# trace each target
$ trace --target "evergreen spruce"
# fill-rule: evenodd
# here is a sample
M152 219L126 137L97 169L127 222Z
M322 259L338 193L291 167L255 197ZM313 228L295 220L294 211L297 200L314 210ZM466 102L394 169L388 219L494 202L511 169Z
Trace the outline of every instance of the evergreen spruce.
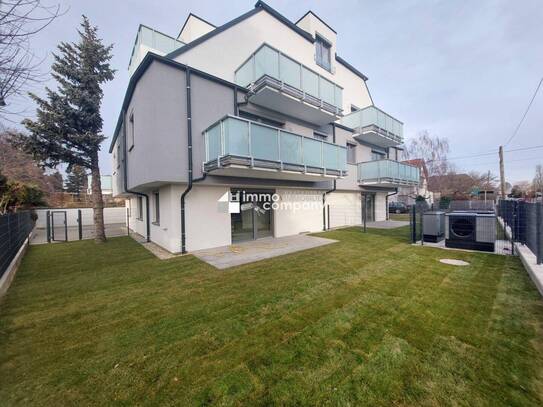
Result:
M87 184L87 174L84 168L78 165L73 165L70 170L67 174L66 185L66 189L68 192L76 194L77 198L79 198L82 191L86 190Z
M103 214L103 205L98 157L100 145L105 138L102 133L102 119L100 113L101 102L103 97L102 84L113 79L114 71L110 66L112 45L104 46L97 35L97 27L92 26L87 18L83 15L79 42L75 43L62 42L58 47L60 53L54 54L54 62L52 66L52 75L58 83L57 91L46 88L47 98L43 99L33 94L30 95L37 103L37 120L28 120L22 121L31 134L19 138L18 143L44 166L53 168L62 163L68 164L68 172L76 165L89 170L92 177L92 191L94 212L95 238L97 242L105 241Z

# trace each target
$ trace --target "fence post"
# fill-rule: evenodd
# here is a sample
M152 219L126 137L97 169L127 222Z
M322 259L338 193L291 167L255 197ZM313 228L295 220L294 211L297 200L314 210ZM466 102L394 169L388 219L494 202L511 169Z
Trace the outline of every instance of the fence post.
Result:
M330 205L327 205L327 216L328 228L326 229L330 230Z
M411 239L412 237L412 243L416 243L416 208L414 204L411 208L411 230L412 234Z
M543 202L539 203L536 203L536 256L537 264L542 264L543 262L543 206Z
M420 208L420 226L421 234L420 232L421 238L421 246L425 245L424 244L424 236L423 219L423 215L424 213L422 205ZM415 205L416 207L416 204Z
M46 211L46 226L47 242L50 243L51 243L51 228L50 215L50 211Z
M78 221L77 219L78 224L78 228L79 240L82 240L82 213L81 209L78 209Z
M129 210L130 210L127 206L126 211L126 218L127 232L127 236L130 236L130 227L129 220L130 216L129 215Z

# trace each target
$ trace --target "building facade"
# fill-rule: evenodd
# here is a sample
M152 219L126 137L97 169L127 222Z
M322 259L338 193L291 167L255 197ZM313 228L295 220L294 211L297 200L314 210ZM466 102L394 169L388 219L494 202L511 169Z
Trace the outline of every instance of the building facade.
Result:
M364 215L368 221L386 219L388 197L398 186L419 184L418 168L398 161L403 140L402 123L374 105L364 75L336 54L337 33L311 11L294 24L260 0L252 10L219 27L190 14L177 37L171 37L145 26L139 28L129 67L131 77L110 148L113 159L113 195L126 197L130 211L130 224L135 231L172 252L185 252L228 245L239 241L271 236L278 237L344 226L361 224ZM255 201L255 194L264 197Z

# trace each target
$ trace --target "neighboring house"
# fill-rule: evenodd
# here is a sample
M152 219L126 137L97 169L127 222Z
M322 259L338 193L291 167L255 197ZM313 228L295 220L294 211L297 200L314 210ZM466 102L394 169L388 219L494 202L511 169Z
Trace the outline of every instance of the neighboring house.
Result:
M419 176L420 182L417 184L403 186L399 187L397 195L391 197L390 201L402 202L408 205L413 205L416 201L417 196L423 196L428 204L432 204L434 201L434 195L428 188L428 170L425 161L422 159L412 159L410 160L402 161L402 163L416 167L419 171Z
M101 175L101 184L102 194L105 195L112 195L113 193L113 180L112 175ZM92 193L92 176L88 174L87 190L87 194L91 195Z
M113 157L114 195L129 199L132 229L172 252L183 252L228 245L241 240L270 236L278 237L361 223L362 207L367 208L368 220L386 220L387 197L400 185L419 184L418 168L397 161L403 137L402 123L373 105L364 75L336 54L337 32L311 11L294 24L260 0L252 10L218 28L191 13L176 39L140 25L130 63L131 76L110 148ZM254 204L235 194L239 190L274 193L274 200L291 206L266 210L261 202ZM237 202L229 202L229 193L234 193Z

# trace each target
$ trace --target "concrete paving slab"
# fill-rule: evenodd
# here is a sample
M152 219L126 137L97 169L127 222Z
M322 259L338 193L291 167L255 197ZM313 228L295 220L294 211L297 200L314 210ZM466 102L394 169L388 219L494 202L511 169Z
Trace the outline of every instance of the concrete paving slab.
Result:
M390 220L386 221L367 222L366 225L368 228L383 229L392 229L406 226L410 225L408 221L401 221Z
M274 238L270 237L217 248L196 251L191 253L195 256L219 269L225 269L231 267L271 258L282 255L317 247L337 242L336 240L306 235L297 235L279 238Z

